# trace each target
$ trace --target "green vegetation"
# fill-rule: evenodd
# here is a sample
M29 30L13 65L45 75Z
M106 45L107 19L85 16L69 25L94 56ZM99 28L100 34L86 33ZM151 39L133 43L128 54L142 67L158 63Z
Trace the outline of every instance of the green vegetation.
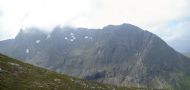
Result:
M143 89L137 88L133 88L117 87L115 86L102 84L90 81L86 81L71 77L56 73L57 72L50 71L45 69L21 62L16 60L0 54L0 90L145 90Z

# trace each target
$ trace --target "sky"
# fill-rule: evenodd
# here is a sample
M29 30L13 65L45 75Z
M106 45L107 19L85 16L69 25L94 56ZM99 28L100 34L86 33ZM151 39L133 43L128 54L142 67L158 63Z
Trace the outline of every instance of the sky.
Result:
M15 37L21 28L26 29L24 28L35 27L41 28L48 32L52 31L52 28L58 25L65 26L69 26L91 28L101 28L104 26L112 24L116 25L124 23L129 23L137 26L145 30L147 30L159 36L171 46L178 51L183 52L190 52L190 9L189 11L190 5L190 0L0 0L0 40L10 39Z

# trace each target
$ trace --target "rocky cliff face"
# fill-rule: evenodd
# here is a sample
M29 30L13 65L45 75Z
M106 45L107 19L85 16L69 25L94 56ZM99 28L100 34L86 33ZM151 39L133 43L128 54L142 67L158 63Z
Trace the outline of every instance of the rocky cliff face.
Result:
M21 31L14 40L0 41L0 52L15 58L17 58L27 62L60 72L69 75L89 80L95 80L100 82L118 85L125 86L136 86L143 87L156 88L183 89L190 88L190 60L184 56L174 50L165 43L165 42L155 35L147 31L145 31L135 26L128 24L123 24L117 26L111 25L107 26L102 29L90 29L80 28L76 29L72 28L62 28L56 27L51 34L48 35L38 30L32 31L31 29L27 32Z

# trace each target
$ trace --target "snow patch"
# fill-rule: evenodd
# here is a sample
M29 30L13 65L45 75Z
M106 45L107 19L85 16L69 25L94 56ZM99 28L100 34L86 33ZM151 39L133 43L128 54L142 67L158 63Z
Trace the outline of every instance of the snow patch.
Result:
M74 33L70 33L71 36L74 36Z
M24 51L27 53L31 52L30 51L28 48Z
M68 40L68 37L64 37L65 40Z
M89 36L84 36L84 39L88 39L93 40L93 38Z
M51 36L50 33L48 36L47 34L46 40L52 37Z
M70 41L73 42L76 38L74 34L75 33L70 33ZM66 39L68 39L67 37Z
M71 39L76 39L76 37L74 36L70 36L73 38Z
M87 39L90 37L86 36L83 38Z
M36 44L39 44L40 42L40 40L36 40Z

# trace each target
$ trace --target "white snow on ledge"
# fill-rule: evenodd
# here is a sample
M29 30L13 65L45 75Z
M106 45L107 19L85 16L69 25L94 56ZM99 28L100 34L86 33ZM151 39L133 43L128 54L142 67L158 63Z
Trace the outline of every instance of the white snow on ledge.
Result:
M25 51L27 54L31 51L27 48Z
M40 40L36 40L36 44L39 44L40 42Z
M51 35L49 33L46 38L47 41L49 38L51 38Z
M90 37L86 36L83 38L87 39Z
M69 38L67 37L63 38L66 40Z
M72 33L69 34L72 36L74 36L74 34Z

